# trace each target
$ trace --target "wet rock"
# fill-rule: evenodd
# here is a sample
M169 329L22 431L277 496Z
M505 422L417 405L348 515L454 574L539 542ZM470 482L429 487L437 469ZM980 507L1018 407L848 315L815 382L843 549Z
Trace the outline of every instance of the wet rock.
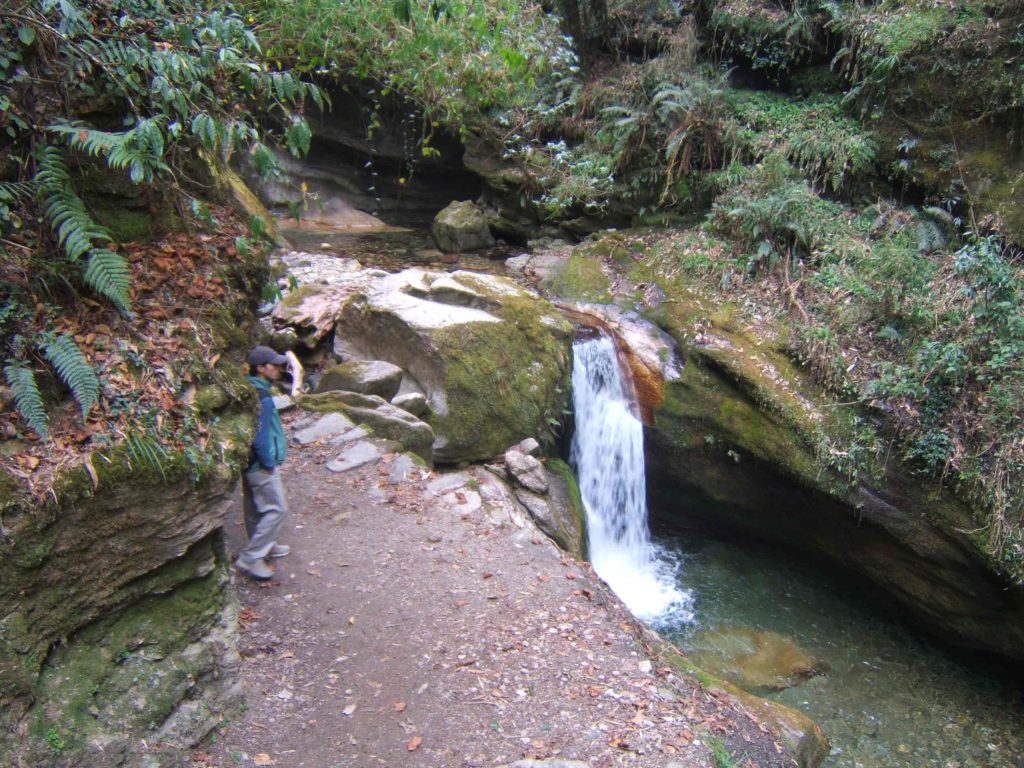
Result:
M378 396L386 400L392 399L398 392L401 384L403 373L400 367L384 361L349 360L323 371L315 391L318 393L335 390L343 390Z
M703 668L733 682L748 691L776 691L795 686L810 678L828 672L828 664L813 656L790 639L776 632L744 626L727 625L699 631L693 638L691 654L695 662Z
M454 201L437 214L431 227L431 231L440 250L449 253L458 253L491 247L496 243L490 231L486 217L483 211L471 201Z

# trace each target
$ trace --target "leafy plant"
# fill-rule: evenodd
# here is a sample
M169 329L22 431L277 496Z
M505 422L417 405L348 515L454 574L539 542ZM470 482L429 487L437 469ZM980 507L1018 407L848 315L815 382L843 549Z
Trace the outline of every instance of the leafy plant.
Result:
M45 333L41 340L34 342L79 403L83 419L87 418L90 411L99 399L99 382L95 372L74 340L66 335L55 336ZM29 427L46 440L49 434L47 413L34 371L24 360L11 360L5 367L5 377L14 394L16 405Z
M84 3L79 0L42 0L0 10L0 126L6 133L7 170L17 176L0 181L0 232L3 250L1 299L19 320L0 343L5 375L15 392L15 402L30 428L47 437L44 401L20 338L48 339L31 345L38 362L49 361L80 403L84 418L100 396L95 375L70 337L53 333L54 312L36 319L28 309L58 300L75 303L82 288L91 289L127 315L132 309L132 270L107 228L98 224L87 194L98 178L160 190L187 201L197 151L212 163L225 162L233 153L248 152L258 170L269 175L277 169L269 144L280 143L296 156L308 150L312 134L300 111L307 101L324 106L322 90L265 58L251 28L231 2L212 9L203 0L113 0L103 3ZM269 134L254 117L257 112L275 116L283 128ZM28 223L45 222L47 228L35 230Z

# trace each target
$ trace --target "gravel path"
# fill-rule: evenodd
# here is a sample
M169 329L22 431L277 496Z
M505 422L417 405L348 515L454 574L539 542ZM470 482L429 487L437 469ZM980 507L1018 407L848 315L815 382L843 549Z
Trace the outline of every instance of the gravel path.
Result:
M324 467L338 449L317 444L293 449L284 473L292 515L285 539L293 554L276 562L275 579L261 585L235 574L241 604L242 670L248 708L193 753L194 768L259 765L318 768L386 766L472 767L505 765L530 758L554 767L575 759L592 768L623 765L668 768L733 765L749 768L789 765L768 732L730 700L677 677L642 645L643 632L586 565L566 557L520 515L497 477L481 466L457 473L430 473L393 454L362 468L338 474ZM232 551L242 543L240 504L226 525ZM723 739L733 762L714 762L707 736Z

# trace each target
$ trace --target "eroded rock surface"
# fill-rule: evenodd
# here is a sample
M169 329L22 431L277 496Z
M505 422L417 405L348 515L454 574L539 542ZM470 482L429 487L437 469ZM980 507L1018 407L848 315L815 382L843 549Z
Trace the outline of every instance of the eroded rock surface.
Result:
M522 438L543 433L567 401L572 327L550 304L506 279L467 272L441 274L412 269L375 279L343 306L335 331L335 353L342 358L386 360L402 368L430 403L430 423L437 437L433 457L444 462L468 461L491 458Z

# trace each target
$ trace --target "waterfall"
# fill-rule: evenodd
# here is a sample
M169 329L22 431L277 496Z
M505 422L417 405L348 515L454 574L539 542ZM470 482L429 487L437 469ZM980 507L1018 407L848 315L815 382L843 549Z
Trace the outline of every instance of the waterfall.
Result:
M603 336L574 344L573 385L576 428L572 443L571 460L576 472L587 517L589 556L595 570L638 618L651 623L682 623L692 620L691 595L677 586L678 565L651 542L647 521L646 490L642 424L636 414L631 382L625 381L620 371L614 346L609 338Z

